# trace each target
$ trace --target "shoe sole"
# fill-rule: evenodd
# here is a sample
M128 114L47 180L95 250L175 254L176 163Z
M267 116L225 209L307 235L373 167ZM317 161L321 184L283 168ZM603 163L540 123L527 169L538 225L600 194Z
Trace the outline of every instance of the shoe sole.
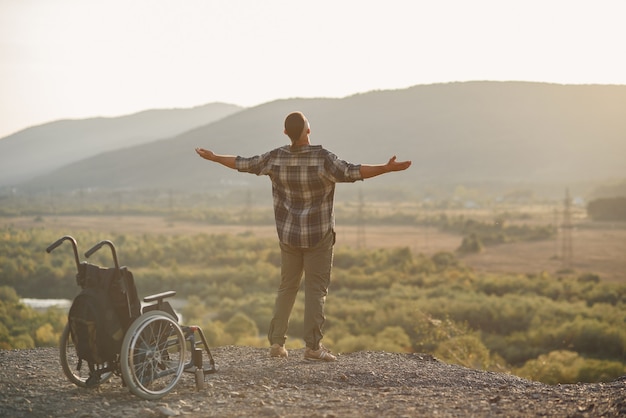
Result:
M317 362L334 362L338 360L335 358L328 359L322 358L304 357L304 360L308 361Z

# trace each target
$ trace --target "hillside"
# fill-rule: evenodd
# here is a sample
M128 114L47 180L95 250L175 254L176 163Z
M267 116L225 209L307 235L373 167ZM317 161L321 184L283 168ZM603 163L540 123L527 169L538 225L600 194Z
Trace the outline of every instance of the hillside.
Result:
M323 145L351 162L382 163L395 153L401 159L412 159L413 165L409 171L376 179L367 185L408 187L470 183L559 184L558 193L562 196L563 186L574 182L625 178L626 171L622 156L626 154L625 132L626 86L571 85L513 82L468 82L417 86L402 90L378 91L337 99L293 99L276 101L245 110L175 137L101 155L72 164L21 186L33 190L74 190L78 188L153 189L188 191L214 191L220 188L268 186L266 181L243 175L203 161L192 150L199 145L226 154L254 155L286 143L282 125L285 114L294 110L302 110L308 115L312 126L311 142Z
M46 175L50 172L71 163L95 156L101 153L147 143L159 139L172 137L186 131L212 122L240 110L240 107L227 104L215 103L188 109L166 109L150 110L126 116L107 118L94 118L79 120L63 120L32 127L0 139L0 187L15 185L28 180L38 175Z
M129 416L144 418L185 415L192 417L247 417L256 416L279 417L380 417L439 416L443 417L490 416L522 417L535 416L580 417L617 417L626 414L626 382L623 378L607 383L551 386L522 379L511 375L473 370L441 362L428 355L375 352L359 352L340 356L337 363L310 363L302 360L302 350L292 350L288 359L268 358L266 349L227 346L214 349L213 353L219 370L217 374L207 376L205 389L196 392L193 375L184 375L174 391L160 401L144 401L131 394L116 376L96 390L79 389L67 381L60 369L57 350L53 348L0 351L0 416L23 417L111 417Z

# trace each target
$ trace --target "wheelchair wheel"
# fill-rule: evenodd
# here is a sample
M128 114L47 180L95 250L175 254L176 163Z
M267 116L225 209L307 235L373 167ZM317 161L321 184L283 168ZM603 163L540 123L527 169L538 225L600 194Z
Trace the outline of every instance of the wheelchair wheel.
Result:
M89 377L89 368L86 362L83 362L81 369L79 371L77 368L79 360L70 333L70 326L69 322L64 329L59 342L60 352L60 362L65 376L74 384L83 388L96 386L110 379L113 374L112 372L105 372L101 374L98 381L88 384L87 381Z
M182 331L176 320L170 315L161 311L150 311L143 314L132 323L126 333L122 345L120 359L121 372L125 383L132 393L144 399L152 400L161 398L171 391L182 376L186 360L186 352L185 339Z

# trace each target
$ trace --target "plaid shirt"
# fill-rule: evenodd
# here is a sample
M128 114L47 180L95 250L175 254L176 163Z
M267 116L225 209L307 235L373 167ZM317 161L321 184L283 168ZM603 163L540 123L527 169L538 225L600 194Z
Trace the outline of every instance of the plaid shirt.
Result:
M287 145L257 156L246 158L238 156L234 164L238 171L261 175L268 175L272 182L273 201L277 232L281 242L294 247L309 248L316 246L328 232L334 229L334 213L333 209L335 182L352 182L362 179L359 166L339 159L336 155L319 145L307 145L293 149Z

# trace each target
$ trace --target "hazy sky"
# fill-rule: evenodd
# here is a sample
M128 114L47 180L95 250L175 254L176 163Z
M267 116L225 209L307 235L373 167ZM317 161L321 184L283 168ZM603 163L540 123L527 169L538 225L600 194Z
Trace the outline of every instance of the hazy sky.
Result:
M103 116L116 116L153 108L191 107L216 101L251 106L281 98L304 97L341 97L370 90L403 88L419 84L476 80L514 80L552 82L566 84L626 84L625 0L371 0L0 0L0 138L27 127L55 120Z

